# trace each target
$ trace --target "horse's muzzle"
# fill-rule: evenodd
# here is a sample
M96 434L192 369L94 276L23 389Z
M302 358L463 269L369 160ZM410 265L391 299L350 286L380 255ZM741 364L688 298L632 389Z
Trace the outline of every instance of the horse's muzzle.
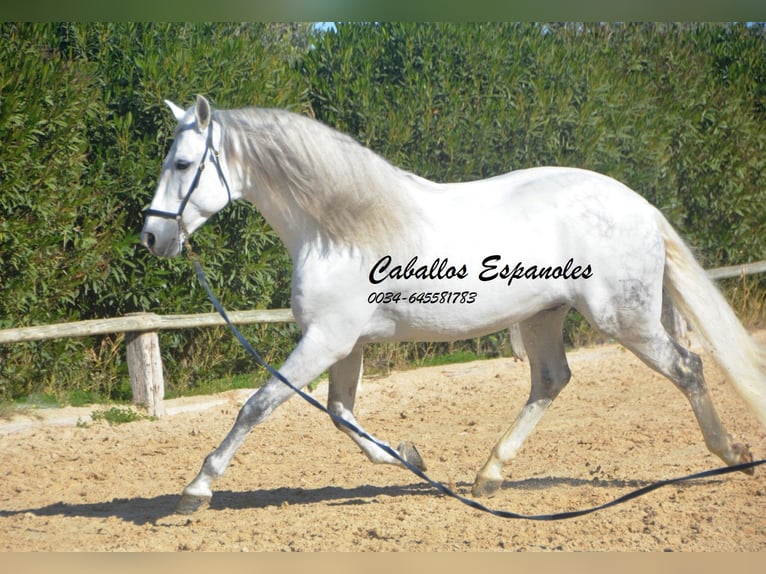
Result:
M179 238L179 232L175 226L175 220L167 223L162 222L157 225L153 225L145 224L140 237L141 244L149 250L155 256L171 258L177 256L181 251L181 242Z

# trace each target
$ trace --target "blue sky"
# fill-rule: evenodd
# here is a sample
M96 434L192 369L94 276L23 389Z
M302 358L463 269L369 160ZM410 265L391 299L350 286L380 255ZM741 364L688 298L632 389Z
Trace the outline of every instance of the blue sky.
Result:
M336 29L335 24L334 22L316 22L315 24L315 28L319 30L334 30Z

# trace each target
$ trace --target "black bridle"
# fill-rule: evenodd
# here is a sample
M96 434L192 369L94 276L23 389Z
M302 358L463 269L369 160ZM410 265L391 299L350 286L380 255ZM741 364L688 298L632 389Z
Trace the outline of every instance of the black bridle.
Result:
M186 195L183 198L176 212L165 211L151 208L147 208L144 212L145 217L153 216L168 219L172 219L176 221L181 228L183 213L190 199L193 192L197 189L202 173L205 168L205 163L209 153L211 153L212 161L216 168L220 180L226 188L228 199L226 205L228 205L232 200L230 188L227 180L224 175L219 156L219 151L214 148L212 139L214 122L211 119L208 129L205 148L202 155L193 180Z

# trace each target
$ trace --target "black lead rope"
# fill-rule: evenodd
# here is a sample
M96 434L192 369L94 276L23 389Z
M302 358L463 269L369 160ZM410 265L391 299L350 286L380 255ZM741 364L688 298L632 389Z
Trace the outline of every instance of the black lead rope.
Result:
M713 469L681 477L662 480L635 490L604 504L580 510L538 515L526 515L508 511L492 509L472 499L467 498L457 493L442 483L432 479L419 469L407 461L392 447L379 441L353 424L335 415L314 398L295 386L268 363L260 355L230 320L225 310L212 292L205 274L198 261L194 258L194 264L197 276L212 303L238 340L252 357L274 377L283 383L309 403L327 415L338 425L342 425L361 437L372 442L377 446L399 461L408 469L442 493L457 500L470 507L503 518L542 521L551 521L575 518L618 505L669 485L746 470L766 463L766 459L730 466Z

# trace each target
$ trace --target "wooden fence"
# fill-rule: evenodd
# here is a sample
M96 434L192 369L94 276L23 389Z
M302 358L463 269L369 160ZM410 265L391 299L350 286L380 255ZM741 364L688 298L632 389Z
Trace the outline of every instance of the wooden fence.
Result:
M146 407L151 416L163 417L164 381L158 334L160 330L210 327L225 325L225 321L216 313L181 315L158 315L151 313L135 313L123 317L89 320L65 323L0 330L0 344L71 337L82 337L116 333L126 333L126 356L134 403ZM240 325L260 323L290 322L294 320L290 309L275 309L228 312L233 323Z
M163 401L164 395L164 380L158 335L159 330L212 327L225 325L224 320L216 313L181 315L158 315L151 313L136 313L121 317L89 320L58 324L15 328L0 330L0 344L4 344L72 337L81 337L126 332L126 355L134 403L145 407L152 416L161 417L164 413ZM229 316L234 324L242 325L260 323L290 322L294 320L290 309L272 309L228 312ZM707 271L712 279L727 278L766 272L766 261L718 268ZM523 351L518 334L512 330L512 343L520 355Z

